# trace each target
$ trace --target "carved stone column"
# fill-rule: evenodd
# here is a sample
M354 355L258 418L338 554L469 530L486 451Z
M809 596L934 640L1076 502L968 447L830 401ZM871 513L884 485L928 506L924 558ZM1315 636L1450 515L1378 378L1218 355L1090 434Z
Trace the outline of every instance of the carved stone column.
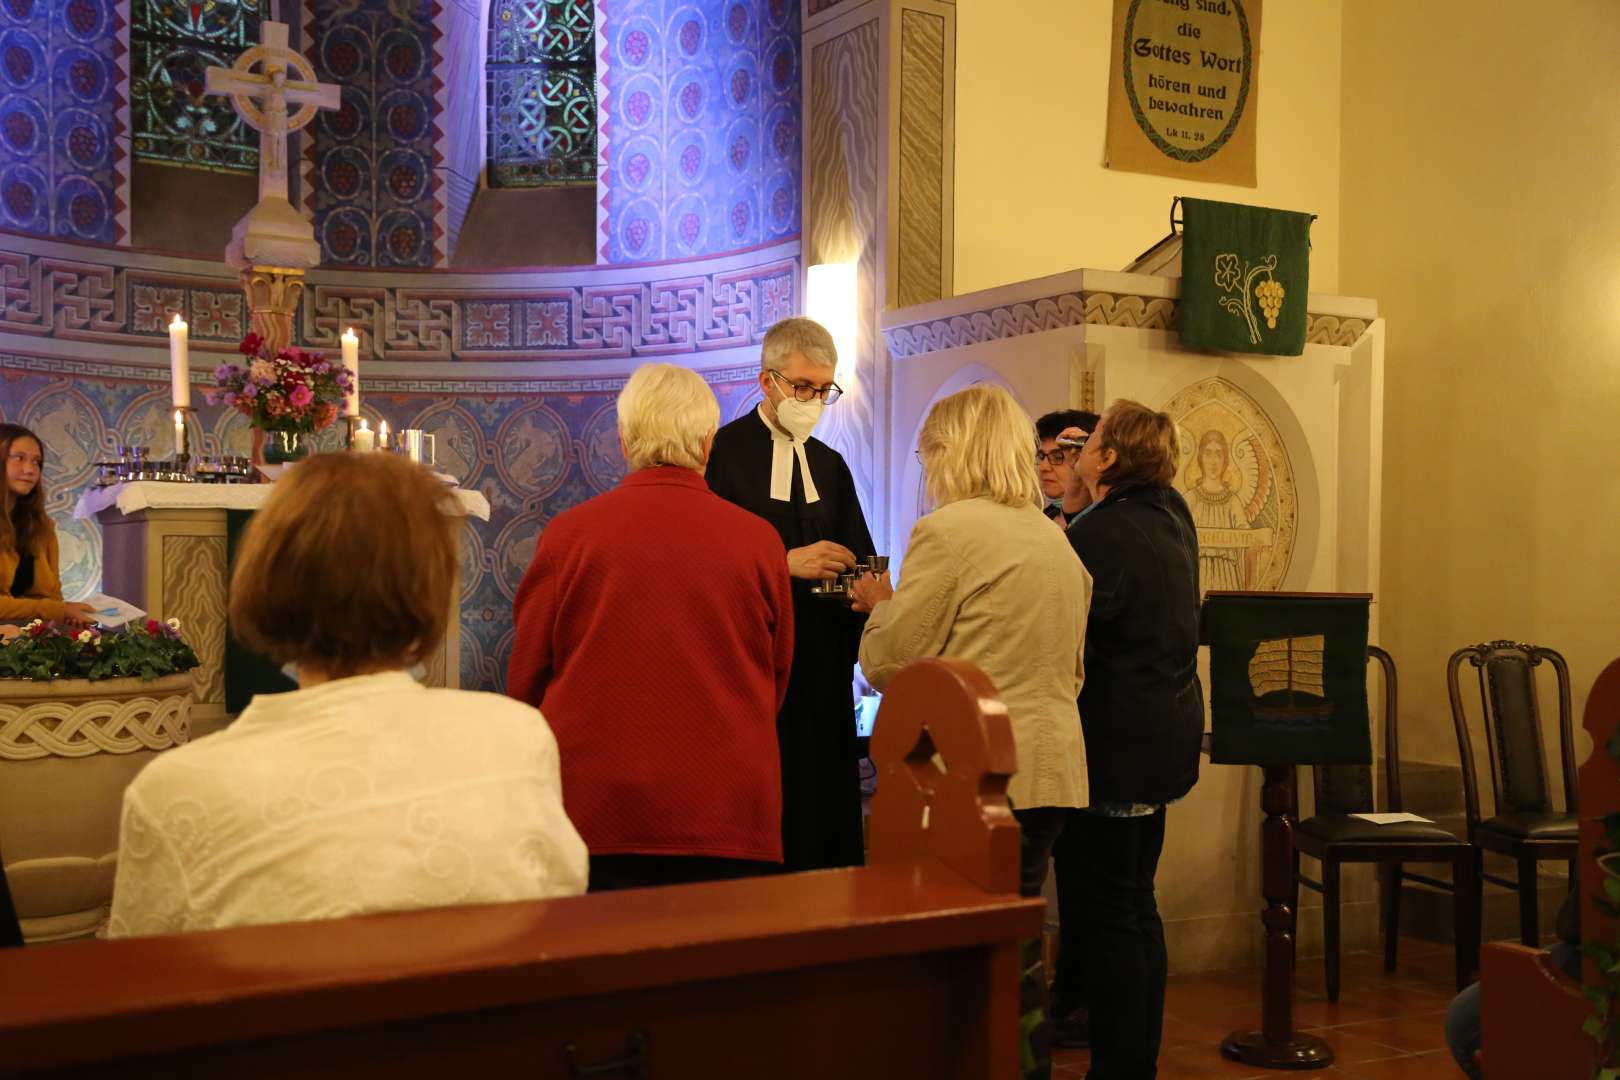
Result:
M955 4L950 0L807 0L804 37L804 263L853 262L858 266L858 336L847 398L829 411L821 436L844 455L853 473L878 549L889 552L898 538L890 536L890 474L887 440L876 436L887 427L889 361L878 324L883 310L952 296L954 197Z
M248 303L253 332L263 339L271 357L288 346L293 339L293 321L304 286L304 270L295 268L260 266L255 265L241 271L241 284Z

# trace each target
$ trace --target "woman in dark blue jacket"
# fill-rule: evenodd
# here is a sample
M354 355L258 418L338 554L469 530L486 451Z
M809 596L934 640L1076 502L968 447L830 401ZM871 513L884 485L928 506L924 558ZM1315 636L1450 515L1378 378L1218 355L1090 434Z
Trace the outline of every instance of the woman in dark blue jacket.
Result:
M1071 544L1093 578L1093 597L1086 630L1085 681L1079 704L1091 780L1089 808L1075 814L1062 836L1059 862L1075 869L1059 883L1077 897L1065 897L1063 954L1083 964L1089 999L1093 1080L1128 1080L1154 1076L1162 1026L1167 956L1153 882L1164 838L1166 804L1184 796L1197 780L1203 724L1203 695L1196 673L1199 603L1197 537L1190 510L1171 484L1178 458L1175 425L1168 415L1123 399L1109 408L1082 450L1077 467L1096 502L1067 529Z

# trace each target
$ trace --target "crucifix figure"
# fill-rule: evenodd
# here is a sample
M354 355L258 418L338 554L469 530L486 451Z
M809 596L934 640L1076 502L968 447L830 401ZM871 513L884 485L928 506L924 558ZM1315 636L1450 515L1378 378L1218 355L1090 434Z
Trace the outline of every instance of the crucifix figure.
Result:
M211 95L227 95L247 125L261 133L259 199L287 198L287 135L309 124L318 108L337 109L340 103L340 87L317 82L313 67L303 56L287 47L288 27L281 22L262 23L262 43L242 53L232 68L209 67L206 72L206 92ZM288 103L298 106L290 117Z
M271 356L293 340L292 319L302 292L304 269L318 265L322 254L311 225L288 200L287 135L309 124L318 108L336 109L340 103L340 87L317 82L313 66L302 56L287 47L288 29L284 23L264 22L261 44L243 52L232 68L209 67L206 72L206 93L231 97L234 108L248 126L260 132L259 197L257 204L236 224L225 253L226 262L240 271L255 333L262 338ZM296 108L289 117L289 102Z

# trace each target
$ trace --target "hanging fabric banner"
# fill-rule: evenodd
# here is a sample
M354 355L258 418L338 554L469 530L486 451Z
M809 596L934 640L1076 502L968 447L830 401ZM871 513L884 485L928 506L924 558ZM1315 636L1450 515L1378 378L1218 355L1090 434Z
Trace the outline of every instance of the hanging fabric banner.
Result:
M1309 231L1314 214L1182 197L1182 288L1177 317L1178 334L1184 347L1293 356L1302 354L1307 332L1306 306L1309 284Z
M1255 143L1262 0L1114 0L1106 161L1108 168L1251 187L1256 185Z

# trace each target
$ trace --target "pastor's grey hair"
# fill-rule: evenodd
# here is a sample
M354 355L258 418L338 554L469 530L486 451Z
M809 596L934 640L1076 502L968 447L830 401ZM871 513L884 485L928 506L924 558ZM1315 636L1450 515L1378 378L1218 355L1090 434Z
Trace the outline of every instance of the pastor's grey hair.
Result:
M816 321L802 316L781 320L769 328L763 340L761 356L762 370L781 371L786 367L794 353L801 353L816 367L835 368L838 360L836 346L830 332Z

